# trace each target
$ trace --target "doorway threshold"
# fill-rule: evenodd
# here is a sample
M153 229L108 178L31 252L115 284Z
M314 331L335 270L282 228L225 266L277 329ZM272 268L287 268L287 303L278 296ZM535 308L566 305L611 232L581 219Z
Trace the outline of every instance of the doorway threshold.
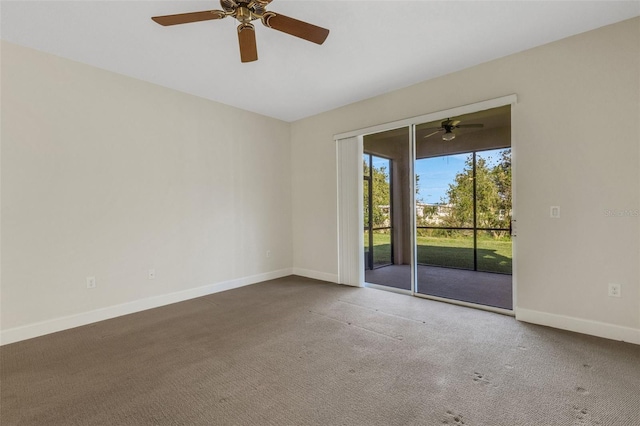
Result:
M369 283L365 282L364 285L365 287L380 290L387 291L400 294L412 296L414 294L409 290L402 289L394 287L387 286L373 283Z
M450 299L434 296L417 293L412 295L422 298L451 304L461 306L487 311L504 315L515 317L515 312L512 310L505 309L491 306Z

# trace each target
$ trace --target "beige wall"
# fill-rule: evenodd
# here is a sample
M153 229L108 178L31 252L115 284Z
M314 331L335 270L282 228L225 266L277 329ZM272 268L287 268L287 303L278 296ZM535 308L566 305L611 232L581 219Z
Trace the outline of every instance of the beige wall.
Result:
M636 18L556 42L296 122L292 124L293 237L294 269L327 276L337 274L336 151L333 135L357 129L434 112L515 93L519 99L512 111L512 125L515 195L515 213L518 223L516 271L517 289L517 312L522 319L602 335L640 341L640 217L606 217L605 210L635 210L640 208L640 102L640 19ZM608 282L622 284L622 298L607 297ZM553 205L561 205L561 219L550 219L548 208Z
M3 331L126 304L134 304L118 313L194 295L188 290L223 283L238 284L291 272L292 259L291 216L290 124L7 43L2 41L2 217L1 326ZM87 290L85 276L96 276L97 288ZM97 315L63 323L62 327L101 317ZM148 269L156 269L156 280L147 280ZM165 299L152 299L167 294L179 294ZM199 293L215 290L212 286Z
M289 124L2 42L1 269L0 329L14 338L65 327L271 277L294 273L337 281L337 191L335 134L515 93L520 101L513 108L512 133L518 227L516 272L519 318L640 343L640 226L638 217L607 217L604 211L640 209L640 19L633 19ZM622 283L622 298L607 298L607 282ZM550 205L561 205L562 218L549 219ZM97 289L86 290L85 276L97 277ZM156 280L146 279L149 268L156 269ZM54 328L39 325L55 322Z

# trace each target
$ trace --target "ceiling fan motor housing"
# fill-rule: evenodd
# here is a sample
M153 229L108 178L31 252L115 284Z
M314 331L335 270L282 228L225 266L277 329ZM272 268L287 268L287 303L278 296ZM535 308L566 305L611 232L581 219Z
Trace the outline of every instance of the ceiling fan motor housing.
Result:
M220 0L221 7L227 14L232 16L242 23L247 23L254 20L262 18L262 17L266 11L265 7L270 1L246 1L224 0Z
M248 8L244 6L239 6L236 10L235 18L239 21L243 23L245 23L249 22L254 19L253 14Z

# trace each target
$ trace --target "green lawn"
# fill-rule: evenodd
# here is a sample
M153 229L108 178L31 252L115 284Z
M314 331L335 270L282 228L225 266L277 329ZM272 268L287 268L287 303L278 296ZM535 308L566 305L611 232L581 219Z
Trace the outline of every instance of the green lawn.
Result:
M417 236L417 256L419 264L469 269L473 269L473 239L469 233L469 236L449 237ZM510 274L512 270L512 243L510 237L498 238L481 234L477 240L478 254L478 270L482 271L506 273ZM374 233L374 264L385 264L390 262L390 234Z

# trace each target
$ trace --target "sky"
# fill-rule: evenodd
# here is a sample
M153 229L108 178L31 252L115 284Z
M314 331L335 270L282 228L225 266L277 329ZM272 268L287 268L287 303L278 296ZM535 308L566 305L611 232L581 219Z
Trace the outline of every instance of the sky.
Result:
M416 160L415 166L415 173L419 176L418 189L416 196L416 200L423 203L434 204L446 201L446 192L449 187L449 184L454 182L456 175L464 169L465 161L469 154L454 155Z

